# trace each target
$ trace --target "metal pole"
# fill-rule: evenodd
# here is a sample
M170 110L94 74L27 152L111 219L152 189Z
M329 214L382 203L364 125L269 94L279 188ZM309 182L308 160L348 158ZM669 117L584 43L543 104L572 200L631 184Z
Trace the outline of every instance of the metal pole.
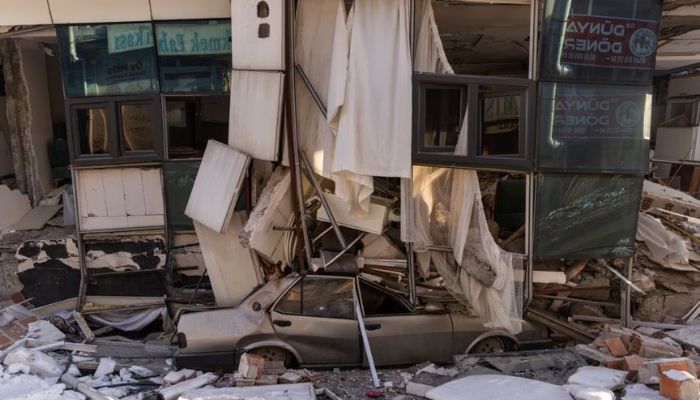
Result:
M355 309L365 350L373 381L375 388L380 388L380 383L377 373L374 361L367 334L361 309L358 301L355 305Z
M631 306L631 300L632 286L628 284L623 280L621 278L620 286L621 284L621 322L624 327L630 327L632 323ZM632 281L631 277L633 268L633 257L629 257L626 267L625 276L627 277L627 281L631 282Z
M413 249L413 243L407 242L406 244L408 264L408 273L409 293L410 301L413 306L418 306L418 301L416 289L416 276L415 261Z
M318 195L322 205L326 211L330 224L331 224L340 244L344 249L347 248L347 245L344 237L340 229L329 205L319 184L314 175L314 173L308 160L304 153L299 153L300 158L304 164L308 177Z
M300 223L306 258L307 266L311 264L312 249L308 234L308 229L306 225L306 214L302 180L301 167L299 159L298 129L296 115L295 87L294 34L294 0L287 0L285 9L286 15L285 31L286 33L286 78L285 119L287 131L287 143L289 160L291 167L291 182L296 192L295 201L300 213ZM300 270L304 269L300 264Z

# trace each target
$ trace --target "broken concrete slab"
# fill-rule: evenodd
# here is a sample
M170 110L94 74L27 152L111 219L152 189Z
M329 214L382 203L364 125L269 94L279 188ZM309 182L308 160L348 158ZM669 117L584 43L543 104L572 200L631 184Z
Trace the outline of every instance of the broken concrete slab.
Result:
M625 380L629 372L601 367L585 366L579 368L568 380L568 384L573 385L578 385L590 387L598 387L610 390L615 390L622 389L625 385Z
M245 387L211 388L213 389L200 389L188 391L181 395L180 400L210 400L233 399L255 399L278 400L316 400L315 390L312 383L302 383L300 384L291 384Z
M41 205L32 209L28 212L18 221L11 227L16 230L36 230L40 229L61 210L62 206L60 205Z
M32 209L28 197L17 190L12 190L5 185L0 185L0 204L2 204L2 211L0 214L0 232L8 230L11 226L18 222L22 217Z
M22 347L15 350L8 354L3 363L8 366L12 364L23 364L29 367L31 373L43 377L59 377L62 373L64 367L51 357L41 352L28 349Z
M666 332L666 335L672 339L684 345L688 346L693 347L700 350L700 325L693 325L688 327Z
M289 232L274 227L284 228L290 225L292 216L294 215L292 206L291 175L287 168L281 167L274 172L265 186L257 203L244 227L240 233L240 238L244 246L252 248L262 255L265 259L274 264L284 260L284 248L283 239Z
M243 247L238 239L239 233L245 221L244 212L232 214L229 227L223 235L194 220L195 228L216 301L218 306L235 306L248 295L262 282L261 272L253 260L254 255L251 250Z
M643 384L633 384L625 387L624 395L621 400L668 400L657 391L650 388Z
M596 387L592 387L577 385L565 385L564 387L575 400L615 400L615 394L611 391L607 389Z
M539 400L543 399L552 400L571 400L569 393L563 388L559 386L534 380L504 375L473 375L449 382L429 391L425 396L432 400L463 400L467 395L470 400Z

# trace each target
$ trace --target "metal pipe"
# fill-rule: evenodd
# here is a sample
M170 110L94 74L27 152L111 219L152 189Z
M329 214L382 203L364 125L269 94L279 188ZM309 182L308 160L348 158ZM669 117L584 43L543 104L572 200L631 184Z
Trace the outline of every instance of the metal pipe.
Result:
M70 388L75 390L86 396L89 400L111 400L101 393L91 387L85 383L78 380L75 376L67 374L61 375L60 381L65 384Z
M413 243L409 242L406 244L408 263L408 273L409 293L409 297L410 301L413 306L418 306L418 301L416 287L416 276L415 261L413 249Z
M344 254L355 244L363 238L365 234L363 233L359 235L348 245L349 246L343 248L343 249L327 263L324 265L324 269L332 264L336 261Z
M308 160L304 154L300 152L299 155L305 167L308 177L317 193L322 205L326 211L329 221L333 228L337 237L341 247L346 248L347 246L345 239L339 227L320 185L316 179L312 168Z
M296 114L295 81L294 67L295 63L294 58L294 0L287 0L285 9L286 17L285 27L286 39L286 93L285 106L287 134L287 141L289 160L291 167L291 175L292 185L295 189L296 193L295 201L300 213L301 234L303 239L307 265L311 265L312 248L308 233L308 228L306 224L306 213L301 170L301 164L298 156L300 153L299 149L298 128ZM304 268L300 264L300 271Z
M380 388L380 383L377 373L368 337L365 326L364 320L360 306L358 301L355 303L355 309L359 325L364 347L371 373L371 374L375 388Z

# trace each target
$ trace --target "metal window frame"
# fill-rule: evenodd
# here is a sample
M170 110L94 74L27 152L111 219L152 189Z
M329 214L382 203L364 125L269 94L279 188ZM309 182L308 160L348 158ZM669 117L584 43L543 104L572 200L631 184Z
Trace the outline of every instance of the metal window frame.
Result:
M426 165L516 171L531 171L533 167L537 93L535 81L530 79L459 75L416 73L413 77L413 122L412 163L416 165ZM427 88L458 88L466 91L467 103L464 110L468 117L467 121L468 149L466 156L443 152L427 151L423 146L423 135L426 119L425 94ZM481 114L479 86L501 86L518 89L521 96L519 134L519 153L515 155L500 156L496 155L479 155Z
M77 166L87 166L112 165L128 163L161 161L163 157L163 135L161 101L156 93L151 95L129 95L74 98L65 98L65 110L69 123L68 138L71 163ZM150 104L152 108L151 120L153 135L153 150L137 151L127 151L124 146L122 137L119 106L123 104ZM82 154L80 150L80 142L77 115L77 111L85 108L105 108L107 113L109 149L108 154L92 155Z

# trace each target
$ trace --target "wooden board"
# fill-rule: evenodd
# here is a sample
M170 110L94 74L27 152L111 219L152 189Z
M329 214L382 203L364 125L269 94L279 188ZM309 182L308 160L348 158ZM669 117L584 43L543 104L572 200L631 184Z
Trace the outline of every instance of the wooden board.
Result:
M163 186L160 168L146 167L142 168L134 167L114 168L78 170L76 174L76 191L78 198L78 210L81 230L86 231L163 226L165 222L165 211L163 195Z
M232 87L236 88L231 93L230 105L229 144L256 159L271 161L277 161L279 156L284 74L273 72L245 71L232 71L231 75Z
M284 0L266 0L269 10L269 15L265 17L258 17L258 4L263 2L257 0L237 0L231 2L231 33L233 61L232 69L255 70L273 70L280 71L285 69L284 62ZM266 24L269 28L269 36L261 38L259 34L262 24Z
M231 147L215 141L209 140L185 210L185 215L214 231L221 234L226 233L237 200L239 196L251 158L243 153Z
M205 264L216 300L217 306L236 306L262 282L261 276L252 258L251 250L245 248L241 245L238 237L245 220L243 212L235 212L232 217L226 234L220 234L206 227L195 220L194 224Z

